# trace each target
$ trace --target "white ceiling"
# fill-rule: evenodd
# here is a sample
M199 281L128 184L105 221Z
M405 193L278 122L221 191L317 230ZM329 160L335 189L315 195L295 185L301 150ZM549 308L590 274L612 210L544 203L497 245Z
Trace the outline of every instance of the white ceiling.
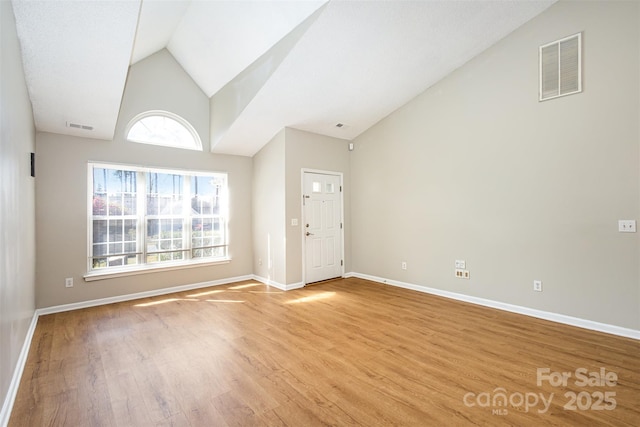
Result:
M164 0L122 1L13 1L26 75L38 130L112 140L128 66L166 47L207 96L211 97L326 3L325 7L284 60L213 148L215 152L252 156L280 130L286 126L346 139L352 139L463 64L553 4L557 0L383 1L178 1ZM67 121L95 126L90 132L67 127ZM346 124L341 129L335 126L338 122Z
M25 75L37 130L104 139L112 139L120 107L135 35L140 2L90 1L13 1L13 2L18 35L21 45ZM94 127L91 131L67 127L68 122Z

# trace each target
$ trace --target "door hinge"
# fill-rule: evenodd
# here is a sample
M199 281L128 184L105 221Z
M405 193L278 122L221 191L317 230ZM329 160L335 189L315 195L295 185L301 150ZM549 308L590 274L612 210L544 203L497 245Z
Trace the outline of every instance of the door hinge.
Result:
M343 224L341 222L340 224L340 228L342 229L343 228Z
M343 260L341 260L341 266L343 266Z
M342 192L342 186L339 186L340 192Z

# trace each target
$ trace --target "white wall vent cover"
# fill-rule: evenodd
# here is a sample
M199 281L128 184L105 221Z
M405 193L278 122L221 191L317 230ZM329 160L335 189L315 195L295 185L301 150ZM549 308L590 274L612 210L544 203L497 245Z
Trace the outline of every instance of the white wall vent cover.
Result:
M540 101L551 99L580 92L582 91L582 61L581 57L582 47L582 34L580 33L540 46L539 51L540 82L539 97Z

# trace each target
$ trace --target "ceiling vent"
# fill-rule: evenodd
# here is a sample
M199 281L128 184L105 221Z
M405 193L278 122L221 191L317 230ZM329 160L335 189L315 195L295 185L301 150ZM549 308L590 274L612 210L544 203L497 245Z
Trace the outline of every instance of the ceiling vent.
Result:
M66 123L67 127L79 129L84 130L92 131L94 128L93 126L78 124L76 123L68 122Z
M581 33L579 33L539 47L539 56L540 78L539 100L542 101L576 93L582 92L582 67L581 54L582 48Z

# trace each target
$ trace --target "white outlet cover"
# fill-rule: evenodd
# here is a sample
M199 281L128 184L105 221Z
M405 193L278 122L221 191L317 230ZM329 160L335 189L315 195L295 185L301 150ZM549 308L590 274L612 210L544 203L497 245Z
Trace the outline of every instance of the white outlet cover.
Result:
M542 292L542 281L536 280L534 280L533 285L533 290L537 292Z
M462 269L466 268L466 261L464 260L455 260L455 268L458 269Z
M619 220L618 223L618 231L621 232L635 233L636 231L636 221L634 220Z

